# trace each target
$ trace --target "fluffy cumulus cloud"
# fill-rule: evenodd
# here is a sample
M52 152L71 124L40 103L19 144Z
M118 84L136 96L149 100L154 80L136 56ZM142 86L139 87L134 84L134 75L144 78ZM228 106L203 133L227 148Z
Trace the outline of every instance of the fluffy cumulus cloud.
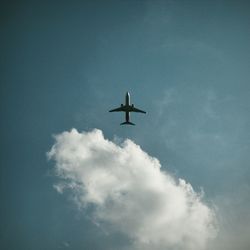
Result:
M130 239L130 249L149 249L200 250L205 249L208 241L216 235L216 220L213 210L202 201L201 195L195 192L190 184L181 179L176 180L165 171L161 171L161 166L158 160L150 156L131 140L127 139L121 144L117 144L104 138L102 131L96 129L92 131L79 133L76 129L55 136L55 143L48 154L49 158L55 160L55 170L58 177L58 182L54 187L61 193L69 189L76 203L85 211L89 211L88 206L92 207L91 215L94 220L110 230L124 234Z

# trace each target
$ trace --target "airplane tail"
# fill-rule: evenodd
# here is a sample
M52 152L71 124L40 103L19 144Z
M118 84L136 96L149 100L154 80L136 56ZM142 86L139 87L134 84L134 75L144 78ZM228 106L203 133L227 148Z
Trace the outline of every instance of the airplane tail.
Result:
M121 123L120 125L136 125L134 123L126 121L126 122Z

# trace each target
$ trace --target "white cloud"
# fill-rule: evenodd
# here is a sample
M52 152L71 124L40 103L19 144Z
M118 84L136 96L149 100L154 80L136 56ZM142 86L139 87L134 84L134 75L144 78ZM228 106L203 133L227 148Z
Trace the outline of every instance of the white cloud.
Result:
M56 173L59 178L59 183L55 185L57 191L62 193L66 189L70 189L78 205L83 208L89 205L93 205L94 209L92 216L94 220L115 231L121 232L131 239L131 249L171 249L180 250L184 249L201 250L206 248L207 241L216 235L216 220L213 210L203 203L200 195L193 190L191 185L180 179L176 182L167 172L160 170L161 166L158 160L150 156L131 140L127 139L122 144L118 145L104 138L102 132L96 129L90 132L84 132L80 133L73 128L70 132L64 132L54 137L56 142L48 154L49 158L54 159Z

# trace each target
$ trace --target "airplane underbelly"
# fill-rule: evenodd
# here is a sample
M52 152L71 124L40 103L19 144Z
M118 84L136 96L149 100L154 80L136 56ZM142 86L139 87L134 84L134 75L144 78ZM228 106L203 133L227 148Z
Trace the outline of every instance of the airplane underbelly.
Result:
M126 121L129 121L130 117L130 116L129 112L126 112Z

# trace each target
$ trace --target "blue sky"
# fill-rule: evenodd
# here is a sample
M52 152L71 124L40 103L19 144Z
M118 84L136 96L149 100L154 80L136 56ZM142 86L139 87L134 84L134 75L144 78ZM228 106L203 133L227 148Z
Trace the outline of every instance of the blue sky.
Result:
M92 223L87 212L78 211L68 196L58 194L53 186L57 179L53 174L53 162L47 161L46 154L54 143L53 135L75 128L79 131L91 131L94 127L102 130L105 138L112 140L115 136L122 139L130 138L150 155L158 158L163 168L173 175L189 181L196 191L203 189L206 201L217 207L220 232L212 249L249 249L250 217L249 213L250 205L249 189L250 177L249 165L250 135L250 98L250 71L250 30L249 3L245 1L110 1L59 1L7 1L1 9L1 96L0 100L1 120L1 161L0 174L1 209L0 246L4 249L117 249L121 246L129 246L129 240L118 232L107 235ZM120 127L120 123L124 118L122 114L109 114L108 110L122 104L126 90L131 93L132 103L148 112L146 116L132 113L132 121L136 123L136 127Z

